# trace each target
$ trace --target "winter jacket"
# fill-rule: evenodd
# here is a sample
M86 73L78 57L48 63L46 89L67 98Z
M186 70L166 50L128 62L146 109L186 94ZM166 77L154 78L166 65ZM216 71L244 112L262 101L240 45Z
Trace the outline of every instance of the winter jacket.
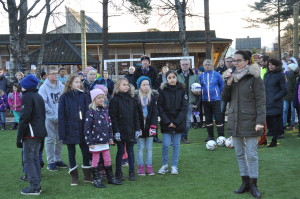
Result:
M107 87L108 91L109 94L112 95L114 87L114 82L110 79L104 80L106 79L102 79L99 81L101 85L103 85Z
M222 100L226 102L230 102L229 105L228 115L227 132L229 136L247 137L256 136L262 135L262 131L255 131L255 125L259 124L263 125L265 121L266 115L266 108L265 89L263 81L260 76L260 67L251 65L249 69L246 75L245 75L237 82L232 81L232 86L225 85L224 89L222 93Z
M55 86L53 86L47 78L41 87L40 86L39 93L42 97L44 99L46 111L46 119L56 123L58 122L58 111L59 99L62 94L63 94L64 86L60 81L57 81Z
M163 83L158 91L159 91L158 106L159 114L161 119L160 123L161 129L161 133L182 133L185 131L186 125L186 116L188 108L188 98L184 88L183 84L177 82L177 84L173 86L168 84L169 83ZM176 129L167 127L172 123L177 127L175 128Z
M139 136L143 138L149 137L149 130L151 125L157 126L158 120L158 114L157 101L157 97L158 97L157 93L153 93L151 97L151 100L147 107L148 114L145 120L144 121L143 110L142 105L140 100L137 96L138 107L138 111L140 120L140 125L142 132L142 136Z
M197 96L192 93L191 89L191 85L194 83L200 83L198 76L190 69L189 70L189 85L185 85L185 76L184 75L182 69L176 70L178 81L179 82L186 86L185 87L186 91L188 95L188 100L190 104L194 104L197 100Z
M59 100L58 113L58 128L59 136L60 140L62 140L64 144L79 144L85 142L84 135L84 130L85 116L88 109L88 104L87 95L82 91L73 90L65 93L61 96Z
M297 75L295 71L291 70L289 71L285 74L285 76L287 84L287 94L284 98L284 100L293 101L294 93L295 86L296 82Z
M300 91L299 93L300 89L299 91L300 85L300 78L298 77L296 81L295 87L294 90L293 105L294 108L300 108Z
M8 98L8 103L10 107L10 110L13 111L18 111L18 113L21 109L22 94L21 92L17 92L13 91L12 93L9 93ZM17 107L14 107L15 106Z
M93 83L89 83L88 80L84 79L82 81L84 88L87 93L90 93L86 91L88 91L93 90L95 85L99 84L100 85L101 84L99 79L96 79Z
M142 70L141 67L137 68L134 73L133 80L134 78L134 84L132 84L136 87L134 88L137 88L136 82L138 78L142 76L146 76L150 78L152 87L153 89L157 89L159 86L157 82L157 73L155 69L151 66L149 66L149 71L145 74L144 75Z
M166 83L167 82L163 82L163 75L161 72L158 76L157 82L158 84L158 86L159 88L162 83Z
M45 104L43 98L38 94L37 89L29 89L23 93L22 102L22 108L20 114L20 120L18 129L17 142L17 143L22 141L24 137L32 137L43 138L47 136L47 134L45 124ZM33 135L32 135L30 130L30 126L31 126Z
M278 115L283 113L283 98L287 93L287 87L285 78L283 73L282 72L281 68L279 69L275 68L275 71L269 71L265 74L264 79L265 88L266 94L266 110L267 110L266 114L269 115Z
M109 114L108 108L98 107L97 106L97 110L89 109L86 114L86 118L84 128L85 142L86 140L87 145L107 144L111 140L113 140L112 122L111 121Z
M109 111L112 122L112 125L113 133L120 133L121 135L121 140L124 141L134 141L135 137L135 131L140 131L140 123L138 113L138 109L137 100L128 93L122 93L121 92L114 94L114 95L109 104Z
M0 88L3 92L8 93L10 92L10 87L8 81L3 74L0 78Z
M207 72L206 71L201 74L199 78L202 89L202 100L205 101L216 101L221 99L221 94L224 84L222 77L219 73L213 70L211 70Z
M130 84L135 85L134 78L134 74L127 73L129 74L125 75L125 79L126 77L127 79L128 80Z
M227 69L226 65L222 66L219 66L214 70L219 73L221 74L219 75L222 75L224 71L225 72Z
M6 94L5 93L1 96L0 97L0 112L5 112L6 109L9 108L8 99Z

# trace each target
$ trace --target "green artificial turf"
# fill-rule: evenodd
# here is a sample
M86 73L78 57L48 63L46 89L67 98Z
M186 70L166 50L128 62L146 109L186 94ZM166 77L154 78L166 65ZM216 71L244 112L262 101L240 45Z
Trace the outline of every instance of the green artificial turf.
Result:
M50 172L44 167L42 170L42 192L39 198L81 198L85 199L90 198L99 198L103 199L108 198L125 199L129 198L174 199L180 198L205 199L237 199L252 198L252 196L248 193L237 195L232 192L240 186L241 182L235 157L234 150L224 147L219 147L214 151L210 151L206 150L204 140L207 134L205 129L190 129L189 140L193 143L188 145L181 144L181 151L179 163L179 175L170 175L170 173L163 175L156 174L155 176L137 176L137 181L134 182L126 180L122 186L109 185L104 189L94 188L91 183L83 183L83 175L81 169L79 174L80 176L79 186L70 187L70 176L67 169L62 169L57 172ZM259 173L258 186L263 198L278 199L300 199L300 137L297 137L297 132L287 132L284 139L279 140L278 147L272 148L268 148L265 146L259 147ZM0 199L31 197L21 195L20 190L24 187L28 186L28 183L19 181L19 177L23 175L21 163L21 149L16 148L16 131L7 130L5 131L0 131L0 154L1 159L0 176ZM156 173L161 165L161 144L154 143L153 150L153 166ZM66 145L63 148L63 161L68 163L67 152ZM112 146L111 151L112 161L115 162L116 146ZM81 154L78 146L77 151L77 160L78 164L82 164ZM123 170L126 178L128 175L128 168L124 167Z

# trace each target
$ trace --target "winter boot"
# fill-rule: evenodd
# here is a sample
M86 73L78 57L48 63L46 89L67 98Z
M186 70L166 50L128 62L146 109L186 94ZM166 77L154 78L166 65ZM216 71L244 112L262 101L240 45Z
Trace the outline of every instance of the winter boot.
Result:
M17 123L15 122L11 125L13 126L9 129L12 130L16 130L17 128Z
M266 147L276 147L277 145L277 139L272 138L272 142Z
M224 125L220 126L217 126L218 137L219 136L224 136Z
M125 179L123 175L123 172L121 171L116 171L115 176L118 181L124 181Z
M234 191L234 193L239 194L241 194L249 191L250 184L250 180L249 176L242 176L242 184L239 189Z
M253 197L258 198L262 197L261 196L261 195L257 188L257 178L250 178L250 189L249 187L250 193L251 193Z
M91 166L82 166L84 165L81 166L84 174L84 182L92 182L93 180L92 175L92 171L90 167Z
M98 188L106 188L106 187L102 182L100 178L99 170L98 167L92 167L91 170L92 168L93 178L93 185Z
M5 125L5 123L2 123L2 129L0 130L6 130Z
M214 128L212 123L209 127L207 124L206 129L207 127L208 136L205 141L206 142L210 140L214 140Z
M106 176L107 174L108 183L111 184L117 185L121 185L123 184L122 182L117 180L114 175L112 170L112 166L107 166L103 168L105 168Z
M135 181L136 179L134 171L129 171L129 175L128 180L131 181Z
M77 186L78 184L78 171L77 166L78 168L77 164L75 167L69 169L69 173L71 176L71 186Z

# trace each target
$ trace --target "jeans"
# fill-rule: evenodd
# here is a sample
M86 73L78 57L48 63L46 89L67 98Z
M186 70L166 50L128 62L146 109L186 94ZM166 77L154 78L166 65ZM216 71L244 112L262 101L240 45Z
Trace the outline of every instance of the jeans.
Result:
M171 144L171 140L172 142L173 151L172 158L172 166L174 166L178 167L178 163L180 152L180 144L181 134L180 134L162 133L163 140L162 145L162 165L164 165L168 164L168 156L169 148Z
M118 148L116 156L116 172L121 172L122 170L122 157L124 153L124 148L126 142L126 150L128 155L129 171L132 172L134 171L134 149L133 151L134 146L134 142L132 141L124 142L126 141L120 141L122 142L117 142L117 146Z
M251 178L258 178L258 151L257 147L258 143L257 137L232 137L233 143L234 148L239 168L240 174L240 176L248 176Z
M41 168L39 158L39 154L41 142L41 138L27 138L23 139L23 155L24 167L26 167L27 173L27 177L29 181L30 185L31 188L38 189L40 188L41 176Z
M182 139L183 138L187 138L188 132L190 128L191 124L191 117L193 108L193 104L189 104L188 107L188 109L186 117L186 127L185 132L181 134Z
M152 151L153 141L153 137L149 137L145 138L138 138L137 141L137 166L144 165L143 157L144 153L144 149L146 153L146 165L152 165Z
M89 150L89 148L86 143L80 143L79 145L81 150L83 161L83 166L90 166L91 153L90 155ZM74 168L77 165L76 160L76 145L74 144L69 144L67 145L68 149L68 156L69 160L70 168Z
M285 127L287 122L288 110L291 109L291 114L292 116L290 126L294 127L295 125L295 108L293 106L293 101L289 100L284 100L283 107L283 126Z
M54 123L54 122L47 119L46 120L45 124L48 135L46 138L46 144L45 144L47 160L48 164L50 164L61 161L62 160L61 157L62 146L63 144L61 140L59 140L58 129L58 123Z
M5 113L6 112L0 112L0 114L1 122L4 123L6 122Z

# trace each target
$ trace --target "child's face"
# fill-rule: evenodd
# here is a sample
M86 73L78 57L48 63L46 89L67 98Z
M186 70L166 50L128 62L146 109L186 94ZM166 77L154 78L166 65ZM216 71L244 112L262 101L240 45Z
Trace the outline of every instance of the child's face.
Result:
M21 80L22 79L22 75L18 74L16 76L18 80Z
M48 77L45 75L43 75L42 78L44 80Z
M13 91L17 91L19 89L17 87L13 86Z
M104 105L105 97L104 95L99 95L95 97L94 101L97 107L98 106L103 106Z
M129 91L129 83L127 81L123 80L122 82L121 80L120 87L119 88L120 92L124 92L125 93Z
M71 87L72 90L79 90L81 85L81 82L80 77L75 77L73 80Z
M167 82L171 85L176 85L177 81L177 77L176 76L174 73L170 73L167 77Z
M104 72L103 75L104 79L108 79L108 72Z
M150 89L150 85L148 80L143 80L141 83L140 88L143 93L148 93Z
M48 79L51 81L57 81L58 79L58 71L56 70L50 70L48 75Z
M79 76L81 80L85 78L84 77L83 75L79 75Z

